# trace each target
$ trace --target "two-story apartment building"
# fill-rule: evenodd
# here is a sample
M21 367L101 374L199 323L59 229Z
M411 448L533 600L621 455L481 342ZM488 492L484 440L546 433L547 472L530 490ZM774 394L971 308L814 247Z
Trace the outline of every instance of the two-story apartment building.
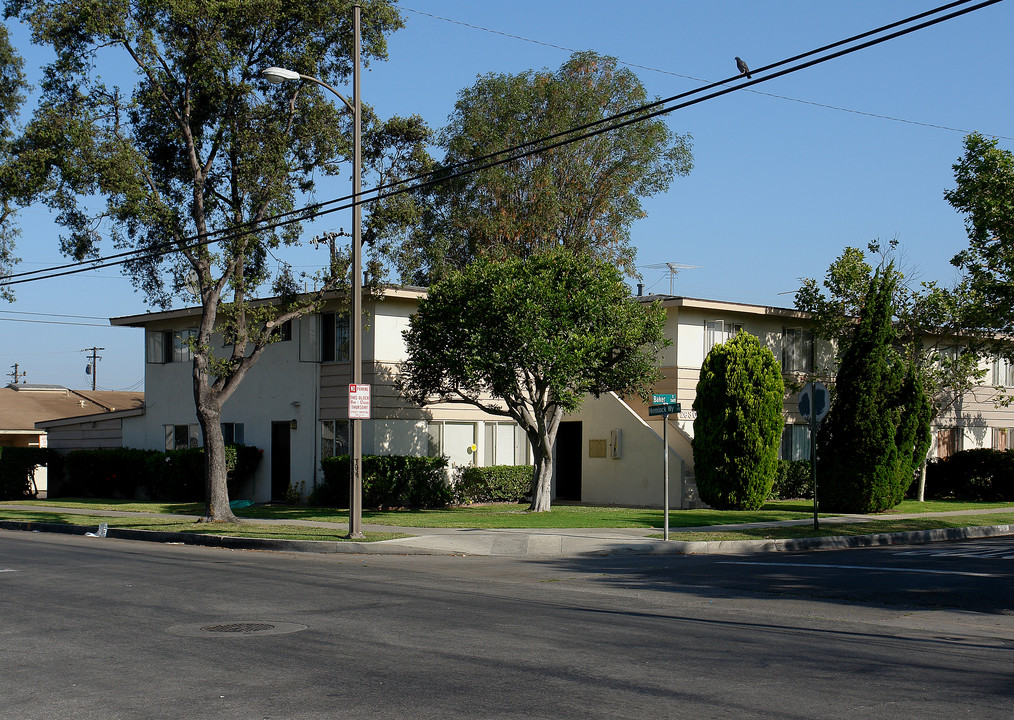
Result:
M651 417L640 398L591 397L561 425L555 455L554 499L597 503L660 506L663 500L663 462L668 452L671 507L688 507L694 502L693 405L701 365L710 348L743 330L759 337L781 361L788 386L800 385L818 368L828 368L833 354L829 343L812 338L807 314L791 309L671 296L648 296L642 302L659 301L667 312L666 335L672 342L659 360L664 379L655 386L655 392L677 395L683 411L669 418L668 450L662 450L663 418ZM283 498L290 484L305 493L321 480L320 459L343 452L347 430L349 369L347 316L335 312L337 301L330 301L319 312L294 322L265 353L224 408L222 422L227 439L262 448L266 457L245 496L258 502ZM371 419L363 422L365 454L444 454L456 465L524 464L531 460L527 440L516 424L463 404L412 405L397 393L397 378L406 355L402 334L424 288L387 288L380 299L368 303L364 326L364 381L372 387ZM144 414L123 418L123 444L130 447L165 449L201 443L194 407L188 337L196 330L199 308L180 309L111 319L114 325L143 328L146 359ZM967 447L1007 447L1008 427L1014 427L1014 411L993 406L994 388L985 385L939 418L933 454L943 455ZM796 408L794 390L786 390L782 457L794 459L809 457L809 430ZM995 371L1005 379L1013 373L1005 363Z

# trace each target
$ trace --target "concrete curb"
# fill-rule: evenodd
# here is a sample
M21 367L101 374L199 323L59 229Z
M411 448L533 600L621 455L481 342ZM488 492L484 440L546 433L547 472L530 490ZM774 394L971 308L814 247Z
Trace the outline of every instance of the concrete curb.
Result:
M451 543L454 547L417 547L410 543L417 538L404 538L376 542L291 540L252 538L116 528L108 528L107 538L232 549L327 554L388 555L440 555L535 557L636 555L678 555L711 554L739 555L772 552L843 549L914 544L1013 535L1014 529L1011 525L997 525L874 534L870 535L793 539L729 541L665 541L647 538L642 541L590 539L569 543L569 547L556 552L546 552L546 543L529 541L545 537L546 533L535 535L518 534L526 538L522 546L512 542L510 549L497 550L494 542L489 550L469 542ZM41 522L0 521L0 530L61 533L83 536L92 527Z
M409 547L373 547L384 541L373 542L292 540L242 537L119 528L108 528L106 537L116 539L245 550L263 550L287 552L302 552L326 554L348 553L355 554L393 554L397 555L430 554L443 554ZM26 521L0 521L0 530L56 533L83 536L92 530L93 526L86 526Z

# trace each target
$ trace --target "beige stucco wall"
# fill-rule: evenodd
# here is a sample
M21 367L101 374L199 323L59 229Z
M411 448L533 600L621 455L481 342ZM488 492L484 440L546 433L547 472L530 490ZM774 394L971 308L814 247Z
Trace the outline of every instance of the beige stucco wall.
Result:
M578 413L567 416L568 420L582 421L582 478L581 501L591 503L661 507L664 499L664 461L662 437L649 423L637 415L629 405L612 393L607 393L598 398L588 397ZM670 447L669 454L669 508L679 508L682 503L682 457ZM612 457L611 434L619 430L619 458ZM606 457L593 457L592 446L597 442L600 449L605 440Z

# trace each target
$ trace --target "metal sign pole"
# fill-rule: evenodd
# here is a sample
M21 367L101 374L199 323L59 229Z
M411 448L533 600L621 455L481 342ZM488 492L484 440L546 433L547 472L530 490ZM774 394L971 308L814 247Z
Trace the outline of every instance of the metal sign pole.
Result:
M663 452L664 456L663 460L664 476L664 532L663 537L664 541L669 541L669 465L668 442L668 414L663 415Z
M818 424L816 420L816 413L811 413L810 419L811 447L811 475L813 491L813 531L819 531L818 508L817 485L816 462L816 454L817 432Z

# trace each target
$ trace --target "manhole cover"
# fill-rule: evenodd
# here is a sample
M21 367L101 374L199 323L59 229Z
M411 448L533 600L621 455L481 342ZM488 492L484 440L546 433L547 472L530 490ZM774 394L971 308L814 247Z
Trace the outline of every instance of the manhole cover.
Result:
M278 635L298 632L308 629L305 625L281 622L245 621L235 621L210 624L205 623L174 626L167 630L172 634L190 637L256 637L268 635Z

